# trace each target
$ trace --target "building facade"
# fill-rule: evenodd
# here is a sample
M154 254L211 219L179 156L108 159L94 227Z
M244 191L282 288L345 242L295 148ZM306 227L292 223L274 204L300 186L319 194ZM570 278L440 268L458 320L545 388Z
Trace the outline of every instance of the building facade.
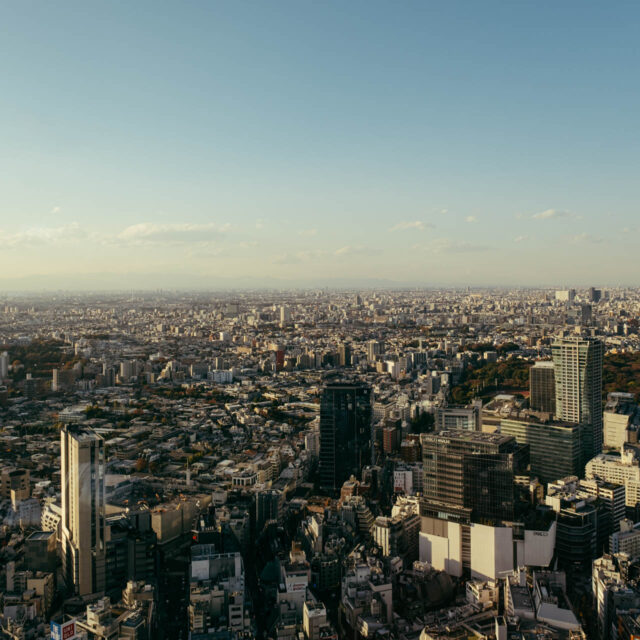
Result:
M372 462L372 391L368 385L359 383L332 383L326 385L322 391L320 415L320 482L323 487L336 490L352 475L359 477L363 467Z
M561 421L575 423L584 425L584 437L583 444L585 461L601 452L603 441L602 392L602 378L604 351L604 344L596 338L572 336L558 338L552 345L552 352L555 374L556 400L556 417Z
M68 425L61 430L61 459L62 515L61 527L63 572L68 590L79 596L105 592L105 559L106 555L105 532L105 495L104 491L105 453L103 439L91 429L75 425Z

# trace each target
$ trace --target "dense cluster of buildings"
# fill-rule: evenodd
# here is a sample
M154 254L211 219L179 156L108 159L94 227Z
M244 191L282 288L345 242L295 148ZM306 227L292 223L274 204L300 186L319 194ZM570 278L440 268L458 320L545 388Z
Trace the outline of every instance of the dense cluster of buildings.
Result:
M640 410L632 383L604 395L603 370L606 357L632 357L640 348L640 295L633 290L556 291L247 292L216 296L193 294L11 299L0 308L0 592L0 637L21 640L45 638L230 640L268 637L287 640L378 639L635 638L640 627ZM462 403L455 400L470 379L480 380ZM506 379L506 369L523 372L525 384Z

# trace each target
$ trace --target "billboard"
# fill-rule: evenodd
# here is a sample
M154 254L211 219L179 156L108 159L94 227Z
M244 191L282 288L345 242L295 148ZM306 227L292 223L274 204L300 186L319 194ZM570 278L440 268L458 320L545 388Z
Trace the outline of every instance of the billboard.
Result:
M75 621L69 621L71 622L61 623L51 622L51 640L71 640L76 637Z

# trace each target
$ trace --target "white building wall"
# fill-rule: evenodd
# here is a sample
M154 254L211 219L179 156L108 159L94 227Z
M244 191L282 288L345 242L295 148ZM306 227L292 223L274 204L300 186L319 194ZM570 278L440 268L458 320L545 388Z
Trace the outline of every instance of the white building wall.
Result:
M447 538L427 533L420 532L419 537L419 561L428 563L436 569L443 571L453 576L458 577L462 576L462 569L461 525L449 522L448 525L448 536Z
M513 542L512 529L508 527L494 527L472 523L470 530L471 546L471 574L473 579L490 580L496 580L502 573L513 570Z
M524 566L548 567L552 559L556 540L556 524L554 521L548 531L525 531L524 560Z

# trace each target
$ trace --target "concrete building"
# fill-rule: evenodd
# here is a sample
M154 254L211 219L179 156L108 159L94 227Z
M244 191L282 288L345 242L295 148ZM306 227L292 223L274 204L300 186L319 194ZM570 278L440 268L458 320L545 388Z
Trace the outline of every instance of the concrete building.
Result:
M587 463L585 469L585 475L587 479L598 478L616 484L625 486L625 503L627 507L635 507L640 501L640 460L635 450L622 448L619 453L599 454Z
M529 370L529 386L530 390L529 405L532 410L547 413L554 415L556 410L555 399L556 390L555 387L555 376L554 365L552 361L537 361Z
M604 352L604 344L596 338L571 336L558 338L551 346L555 373L556 397L556 417L561 421L584 425L583 446L586 460L601 452L603 439L602 400L602 376Z
M474 579L485 580L498 580L505 572L514 570L519 566L547 567L552 562L556 540L556 523L551 521L546 528L534 529L516 529L510 526L493 526L478 524L467 525L452 521L427 519L419 536L419 558L421 562L427 562L435 569L443 571L455 577L461 577L466 573Z
M613 392L608 394L603 416L604 440L604 448L618 450L627 442L634 444L638 442L638 432L640 428L640 405L636 404L634 394L628 393Z
M13 467L5 467L0 472L0 497L8 499L11 499L12 491L16 491L24 499L28 498L30 494L30 475L29 470L23 469L17 469Z
M506 520L513 519L515 505L514 474L525 468L528 461L528 449L518 444L514 438L506 435L473 431L450 430L432 434L421 434L421 442L423 457L423 500L421 512L425 516L442 514L447 506L454 510L467 509L473 518Z
M104 491L105 455L103 439L90 428L70 424L61 430L62 519L61 524L63 573L67 587L79 596L105 592L105 496Z
M24 545L25 554L24 559L25 568L32 571L55 572L58 563L57 552L56 535L54 531L35 531L26 538Z
M627 555L632 559L640 558L640 523L634 524L630 519L624 518L619 522L619 530L612 533L609 543L609 550L610 554L623 553Z
M514 437L518 443L529 447L531 474L539 479L543 484L570 475L582 475L584 468L582 436L583 430L582 425L538 421L532 416L521 419L504 419L500 421L499 430L502 434Z
M607 554L594 561L592 569L592 590L593 602L597 617L599 636L604 640L617 637L616 620L617 609L624 610L637 609L640 605L640 593L633 588L622 575L620 564L626 561L625 555L617 554L611 555Z
M435 420L434 431L452 430L482 431L482 400L476 400L467 406L453 406L436 408L434 416Z

